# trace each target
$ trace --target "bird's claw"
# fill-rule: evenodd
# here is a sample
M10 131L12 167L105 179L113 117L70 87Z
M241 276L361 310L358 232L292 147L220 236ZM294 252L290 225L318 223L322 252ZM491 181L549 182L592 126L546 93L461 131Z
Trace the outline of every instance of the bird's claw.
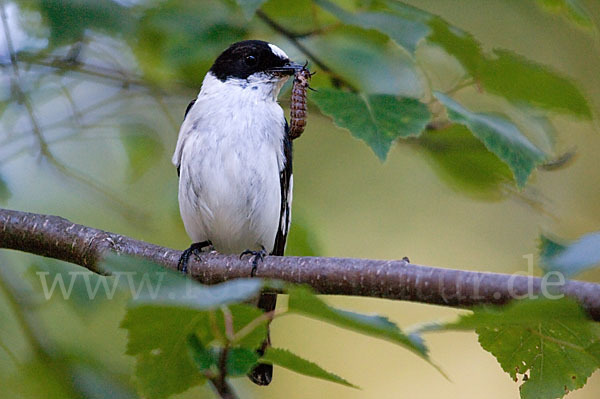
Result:
M240 254L240 258L241 260L244 255L252 255L252 267L250 276L253 277L256 275L259 260L260 262L264 261L264 259L267 254L266 250L265 250L264 246L261 246L261 250L257 251L248 249L244 251Z
M198 257L204 247L205 248L211 246L212 244L209 240L196 243L194 243L187 249L183 251L181 256L178 262L177 270L183 273L183 274L187 274L187 268L189 260L192 254Z

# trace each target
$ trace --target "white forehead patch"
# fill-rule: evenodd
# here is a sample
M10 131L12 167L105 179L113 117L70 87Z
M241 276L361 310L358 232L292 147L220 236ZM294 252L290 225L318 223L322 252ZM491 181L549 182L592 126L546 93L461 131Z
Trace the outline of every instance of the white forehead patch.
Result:
M289 58L285 52L274 44L269 44L269 46L272 52L277 56L283 59L287 59Z

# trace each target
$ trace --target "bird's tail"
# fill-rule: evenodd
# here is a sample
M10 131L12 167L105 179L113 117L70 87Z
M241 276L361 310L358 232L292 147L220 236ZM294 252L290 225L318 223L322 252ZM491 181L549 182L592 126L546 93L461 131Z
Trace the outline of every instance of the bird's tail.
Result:
M248 375L251 381L258 385L265 386L270 384L273 374L273 366L270 364L259 363ZM275 309L276 305L277 293L271 293L263 292L260 296L257 306L265 312L269 312ZM262 356L267 348L270 344L270 334L267 330L267 337L258 350L258 354Z

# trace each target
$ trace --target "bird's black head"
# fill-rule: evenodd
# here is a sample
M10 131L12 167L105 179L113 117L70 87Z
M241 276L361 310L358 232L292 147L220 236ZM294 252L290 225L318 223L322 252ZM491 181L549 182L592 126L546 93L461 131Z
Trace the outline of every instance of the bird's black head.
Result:
M256 40L248 40L235 43L225 50L216 60L210 70L219 80L224 81L231 77L242 79L246 79L251 75L255 73L265 73L275 75L282 75L286 76L293 75L295 71L302 67L301 65L291 62L283 51L277 47L264 41Z

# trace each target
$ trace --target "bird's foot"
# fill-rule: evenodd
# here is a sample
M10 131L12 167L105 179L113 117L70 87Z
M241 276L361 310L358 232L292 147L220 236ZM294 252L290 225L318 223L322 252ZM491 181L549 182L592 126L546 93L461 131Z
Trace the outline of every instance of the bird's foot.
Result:
M256 273L259 261L263 262L266 255L267 257L267 253L264 247L264 246L261 245L261 250L257 251L253 250L249 250L249 249L244 251L240 254L240 258L241 260L244 255L252 255L252 264L251 277L254 277Z
M183 274L187 274L187 266L190 258L193 253L197 258L204 248L212 246L212 243L208 240L196 243L192 243L192 244L188 249L184 250L179 260L177 269L183 273Z

